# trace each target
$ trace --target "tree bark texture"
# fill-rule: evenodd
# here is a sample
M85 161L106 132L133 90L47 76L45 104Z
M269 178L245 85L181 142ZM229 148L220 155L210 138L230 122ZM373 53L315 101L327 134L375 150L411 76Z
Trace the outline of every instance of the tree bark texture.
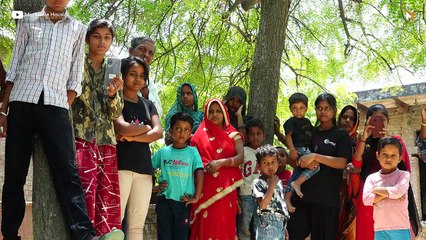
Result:
M254 5L261 2L261 0L245 0L243 1L242 1L241 5L243 9L243 10L248 11L252 8L254 7Z
M257 38L253 62L253 70L251 74L251 81L249 95L248 115L259 117L265 123L266 139L266 143L272 144L274 136L274 130L273 121L276 111L280 74L281 61L285 40L291 0L262 0L261 5L261 17L259 31Z
M24 12L25 13L30 13L37 12L41 10L45 4L44 0L14 0L14 5L13 3L14 9L15 10L19 10Z
M35 149L33 153L33 209L32 213L33 227L33 239L36 240L56 239L67 240L72 240L70 230L66 227L56 194L51 175L48 162L43 150L43 147L39 139L36 139L35 144Z
M33 157L33 205L32 212L33 234L33 239L36 240L57 239L66 240L71 239L70 232L66 227L57 199L50 172L48 162L44 153L42 145L40 141L36 139L34 148ZM26 13L33 13L41 10L45 4L44 0L14 0L14 10L20 10Z

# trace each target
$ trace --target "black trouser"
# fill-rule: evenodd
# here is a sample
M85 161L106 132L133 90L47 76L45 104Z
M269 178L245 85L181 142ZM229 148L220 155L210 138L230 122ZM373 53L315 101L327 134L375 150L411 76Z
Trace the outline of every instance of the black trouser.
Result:
M96 234L87 213L83 191L75 163L75 154L73 146L72 129L67 109L42 104L43 93L38 104L19 102L10 102L9 110L5 157L5 175L2 199L2 232L5 240L18 239L18 230L22 222L25 211L24 186L34 145L34 136L38 134L48 161L55 189L64 218L71 231L73 239L91 239Z
M167 199L163 196L158 196L156 206L157 220L157 224L158 240L186 240L188 239L190 223L190 206L186 207L184 202L180 202L173 200Z
M310 234L312 240L325 240L336 239L338 231L339 213L339 209L323 205L316 204L297 201L294 201L294 206L296 207L296 211L290 214L290 219L287 225L287 229L291 240L305 240Z

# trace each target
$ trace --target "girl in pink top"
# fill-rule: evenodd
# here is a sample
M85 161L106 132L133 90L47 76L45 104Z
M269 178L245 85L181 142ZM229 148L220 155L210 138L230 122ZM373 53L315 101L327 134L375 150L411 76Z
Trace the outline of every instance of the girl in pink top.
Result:
M410 223L408 209L408 197L407 199L409 185L410 173L409 172L398 169L398 165L401 161L402 151L402 145L400 141L393 137L386 137L379 140L377 151L377 158L380 164L381 170L368 176L365 182L363 194L363 201L365 205L374 207L373 215L374 221L374 239L393 240L411 240L410 227Z

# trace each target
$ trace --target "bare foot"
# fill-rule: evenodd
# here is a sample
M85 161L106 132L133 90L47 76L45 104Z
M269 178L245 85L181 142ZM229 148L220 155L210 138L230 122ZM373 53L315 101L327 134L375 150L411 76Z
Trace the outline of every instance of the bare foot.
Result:
M301 191L300 183L299 185L296 181L292 181L294 182L291 182L291 186L295 191L296 194L301 198L303 197L303 193Z
M294 213L296 209L293 205L292 205L290 200L285 200L287 207L287 208L290 213Z

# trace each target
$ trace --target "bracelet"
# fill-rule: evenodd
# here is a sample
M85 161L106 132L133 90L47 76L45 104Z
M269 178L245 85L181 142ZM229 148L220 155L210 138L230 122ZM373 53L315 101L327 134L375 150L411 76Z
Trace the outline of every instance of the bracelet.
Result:
M230 161L231 159L231 166L234 166L234 160L231 156Z
M8 116L8 114L4 112L1 112L0 110L0 115L2 115L6 117Z
M426 123L421 122L421 125L424 127L426 127Z
M360 139L360 142L364 142L365 143L367 141L363 140Z

